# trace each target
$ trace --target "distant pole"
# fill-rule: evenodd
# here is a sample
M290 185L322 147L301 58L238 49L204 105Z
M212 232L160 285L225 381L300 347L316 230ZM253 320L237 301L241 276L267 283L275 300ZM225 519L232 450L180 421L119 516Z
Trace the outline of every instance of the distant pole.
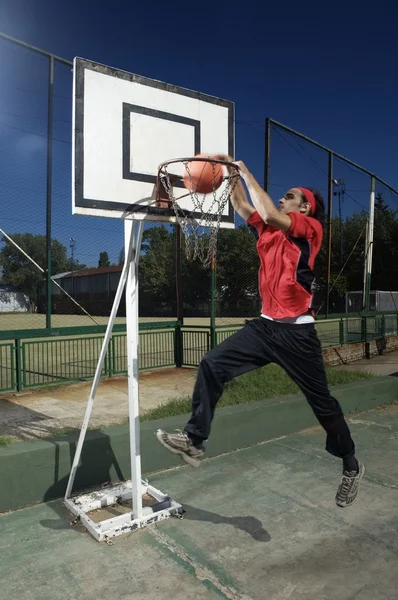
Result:
M344 179L340 178L338 180L334 179L333 181L334 185L338 188L338 192L334 192L334 196L338 195L339 226L340 248L340 264L342 267L344 260L344 252L343 229L343 222L342 207L344 200L345 186Z
M52 232L51 228L52 214L52 149L53 127L53 103L54 81L54 59L52 55L49 59L48 99L48 112L47 135L47 172L46 195L46 252L47 258L46 281L46 294L47 298L46 321L46 328L51 330L52 285L51 276L51 265L52 251L51 244Z
M70 265L70 269L72 273L72 294L75 298L76 295L75 282L74 274L75 266L75 239L73 238L69 238L70 244L71 254Z
M333 153L329 151L328 170L328 204L327 227L327 263L326 286L326 319L329 315L329 294L331 274L332 241L332 217L333 195L333 187L334 183L333 178Z
M73 270L74 260L74 255L75 243L75 239L73 238L69 238L71 253L71 257L72 269L70 270Z

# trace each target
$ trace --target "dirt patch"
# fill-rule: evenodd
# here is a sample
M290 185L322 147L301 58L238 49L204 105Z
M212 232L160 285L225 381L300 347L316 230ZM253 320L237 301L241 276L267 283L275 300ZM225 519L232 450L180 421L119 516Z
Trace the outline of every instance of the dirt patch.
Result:
M0 395L0 435L20 440L37 438L53 435L65 429L80 429L91 389L92 381L59 388L33 391L21 393L4 393ZM141 413L166 403L173 398L192 394L197 369L181 369L173 368L141 373L139 378L140 394L140 409ZM127 378L102 379L98 387L90 422L92 428L125 422L128 416Z

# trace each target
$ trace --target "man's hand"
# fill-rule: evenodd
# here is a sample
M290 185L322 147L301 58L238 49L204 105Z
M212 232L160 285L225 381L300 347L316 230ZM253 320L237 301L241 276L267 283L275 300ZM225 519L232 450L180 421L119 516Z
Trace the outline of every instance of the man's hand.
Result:
M248 169L244 163L242 162L244 161L234 161L234 163L239 169L241 175L245 180L250 174L250 173Z
M255 210L251 204L249 203L241 180L239 178L237 183L234 187L230 199L233 207L236 212L240 215L243 220L247 221L251 215ZM220 160L234 164L238 166L232 157L228 155L219 154L214 156L215 159ZM235 167L227 165L227 169L230 174L235 173Z

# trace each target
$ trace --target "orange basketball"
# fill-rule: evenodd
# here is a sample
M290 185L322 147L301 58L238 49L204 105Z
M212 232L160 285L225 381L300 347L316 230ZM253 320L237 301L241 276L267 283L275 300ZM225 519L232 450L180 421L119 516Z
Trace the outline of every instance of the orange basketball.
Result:
M190 161L184 169L183 179L185 187L191 191L203 194L211 193L214 190L220 187L223 179L223 173L221 164L199 161ZM195 157L212 158L210 155L203 154L199 154Z

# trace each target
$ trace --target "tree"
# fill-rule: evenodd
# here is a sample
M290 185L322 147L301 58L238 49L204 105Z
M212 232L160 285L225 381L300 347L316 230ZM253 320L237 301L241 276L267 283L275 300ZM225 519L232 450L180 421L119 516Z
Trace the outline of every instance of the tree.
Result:
M342 233L344 240L344 248L343 265L340 259L340 234L339 221L337 217L332 219L332 242L331 273L330 282L333 289L330 295L330 307L344 310L345 305L344 300L346 291L363 291L363 286L365 258L366 228L369 216L366 210L355 212L344 220L342 227ZM398 212L387 205L384 200L383 194L379 193L376 197L375 205L371 288L379 290L398 290L398 275L397 270L389 267L396 264L398 259ZM324 242L316 263L316 270L318 290L316 297L318 305L324 302L326 293L327 253L327 235L325 230Z
M110 262L108 254L106 251L102 251L104 252L100 252L98 266L99 268L104 267L108 267L110 266Z
M15 285L25 294L29 297L32 309L36 303L39 285L45 280L45 275L40 272L18 249L5 238L3 238L4 245L0 252L0 264L3 270L3 282ZM46 247L46 236L27 233L25 234L11 234L10 237L40 266L45 270L47 262ZM51 265L51 274L54 275L68 270L67 249L58 241L53 239L51 243L52 258Z
M83 263L80 263L78 260L74 259L68 259L68 266L67 270L70 271L79 271L83 270L87 268L87 265Z
M398 289L398 277L396 268L390 268L397 264L398 256L398 226L397 211L390 208L384 201L383 194L379 193L376 197L375 205L374 226L374 230L372 276L371 285L372 289L389 291Z
M124 246L120 251L119 255L118 264L119 266L123 266L125 258L125 251Z
M256 238L247 226L242 225L234 230L226 229L220 230L218 234L217 255L217 287L221 314L235 313L230 316L237 316L241 315L250 316L258 314L259 306L258 276L259 262L256 246Z
M147 307L155 305L158 309L166 307L170 310L175 304L176 293L175 280L175 235L164 226L148 228L143 235L141 251L142 252L139 265L140 301L142 307Z

